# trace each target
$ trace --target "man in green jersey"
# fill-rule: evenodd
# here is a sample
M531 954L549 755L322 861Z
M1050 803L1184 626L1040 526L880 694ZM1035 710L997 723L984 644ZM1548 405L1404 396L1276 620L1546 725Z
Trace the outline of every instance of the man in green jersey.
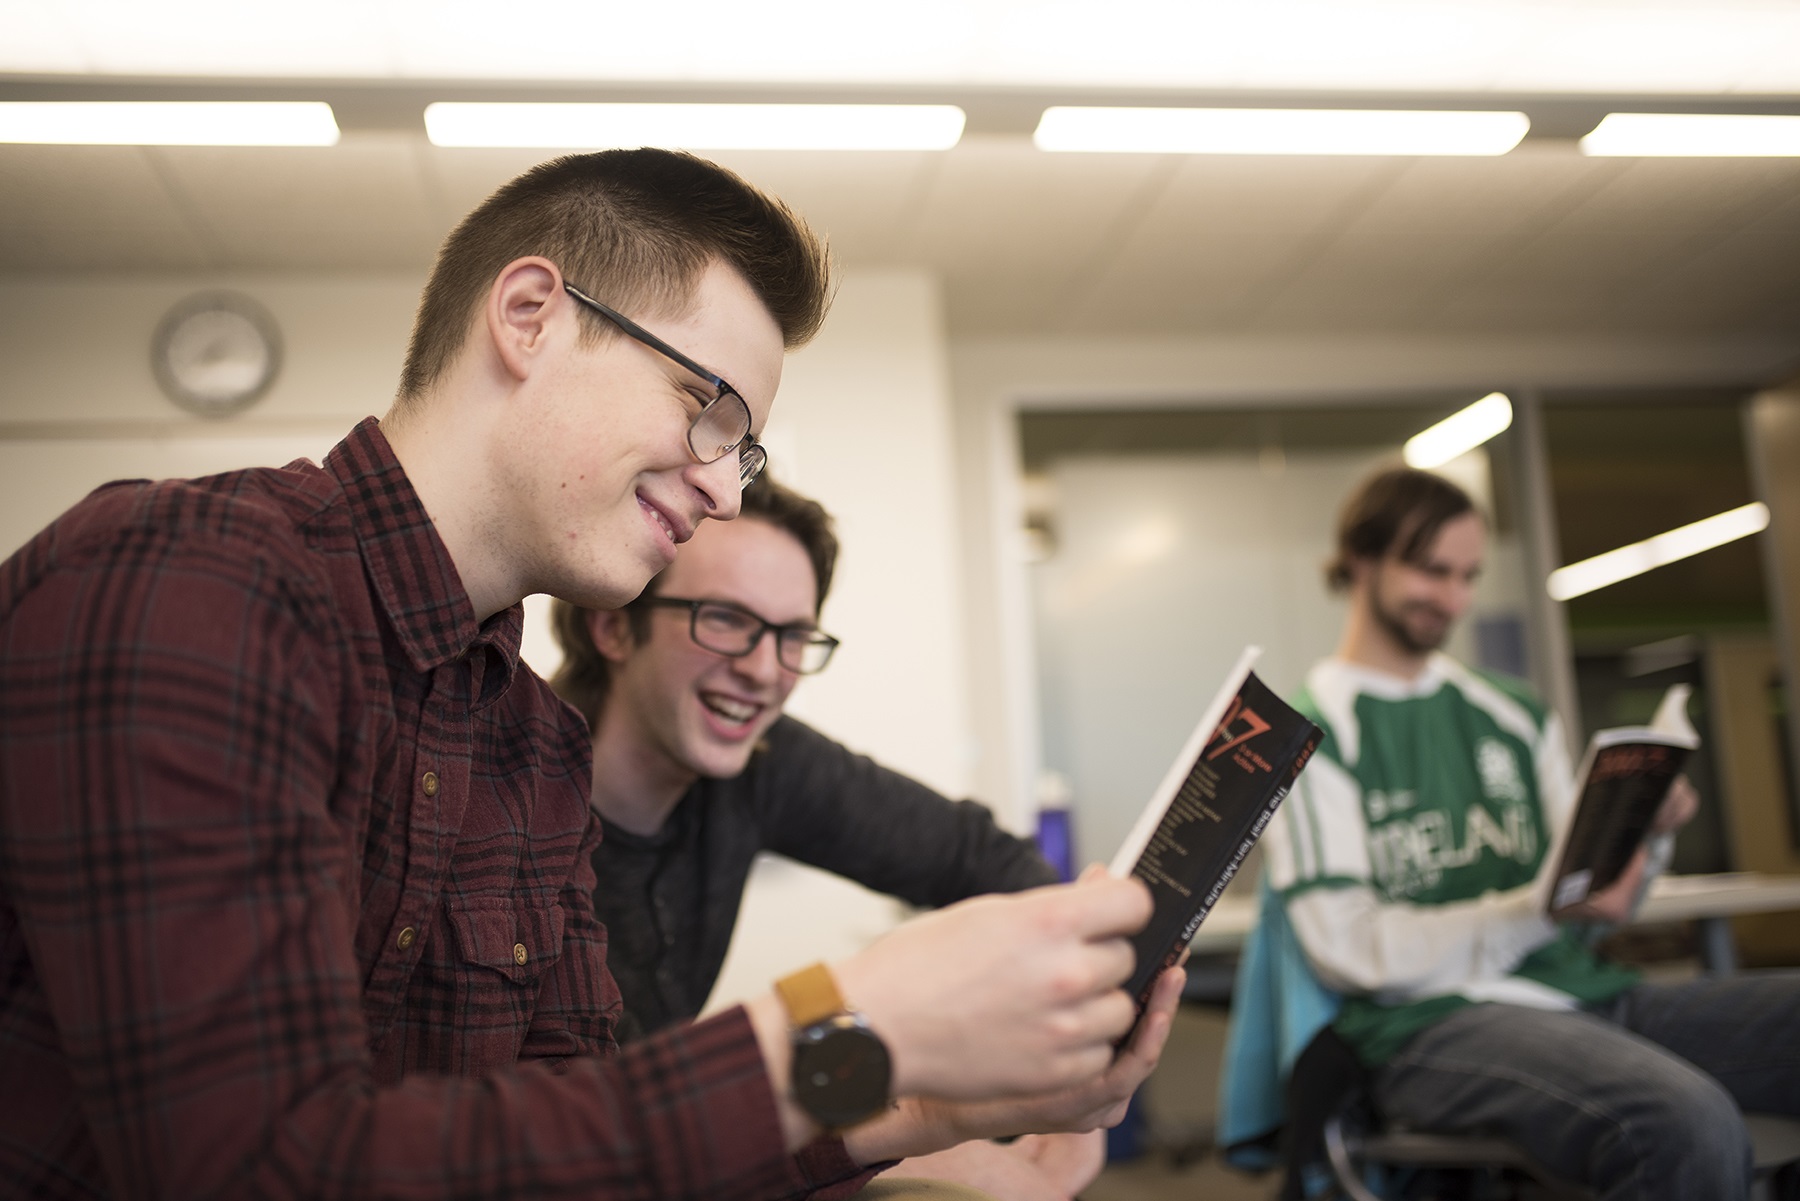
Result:
M1572 775L1560 723L1520 683L1466 667L1438 650L1470 602L1485 553L1486 524L1462 489L1429 473L1396 468L1369 479L1346 503L1327 582L1348 596L1349 610L1338 652L1312 669L1299 705L1328 735L1265 839L1269 875L1318 978L1345 998L1334 1028L1372 1071L1373 1097L1383 1113L1421 1130L1504 1133L1553 1172L1612 1198L1745 1197L1752 1158L1741 1109L1800 1114L1800 973L1756 973L1657 986L1595 956L1578 927L1559 927L1545 916L1549 851L1572 803ZM1589 902L1579 917L1608 922L1626 917L1651 857L1646 846L1619 883ZM1657 816L1656 834L1667 835L1693 814L1696 798L1683 781Z

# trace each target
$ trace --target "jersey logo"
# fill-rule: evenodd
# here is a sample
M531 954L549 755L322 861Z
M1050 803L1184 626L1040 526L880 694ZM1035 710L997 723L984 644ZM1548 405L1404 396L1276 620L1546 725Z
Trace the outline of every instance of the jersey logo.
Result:
M1516 756L1512 749L1499 739L1489 736L1478 740L1476 751L1476 762L1486 796L1495 800L1515 802L1523 801L1527 794Z
M1378 823L1386 821L1388 817L1413 808L1416 803L1416 793L1412 790L1390 790L1370 789L1367 795L1367 807L1369 820Z

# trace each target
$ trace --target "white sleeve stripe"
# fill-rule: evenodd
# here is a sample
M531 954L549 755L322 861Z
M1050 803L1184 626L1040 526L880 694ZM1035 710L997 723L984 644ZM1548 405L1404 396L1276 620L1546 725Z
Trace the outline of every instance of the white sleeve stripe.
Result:
M1358 691L1351 679L1329 659L1317 665L1308 677L1308 688L1325 724L1331 730L1339 757L1347 767L1354 768L1360 757L1360 726L1355 710L1355 701Z
M1368 880L1370 870L1358 781L1334 761L1315 754L1286 803L1292 805L1286 828L1292 843L1292 878L1278 883L1282 888L1324 878Z
M1333 804L1315 806L1316 823L1315 836L1319 845L1319 876L1367 880L1371 875L1366 824L1364 820L1360 782L1339 764L1326 759L1321 766L1325 769L1316 783L1321 789L1338 795Z

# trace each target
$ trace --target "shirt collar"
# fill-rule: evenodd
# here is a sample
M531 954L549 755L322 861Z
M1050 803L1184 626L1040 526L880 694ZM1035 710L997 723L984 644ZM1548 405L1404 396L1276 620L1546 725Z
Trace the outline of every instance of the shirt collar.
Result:
M471 601L448 551L375 417L366 418L328 454L324 467L342 486L367 575L411 666L422 673L466 657L475 669L477 708L503 695L517 669L522 632L522 608L519 604L477 624Z
M1320 662L1317 669L1323 673L1322 682L1334 675L1350 684L1356 691L1388 700L1417 699L1432 696L1444 686L1454 661L1441 652L1433 652L1419 676L1408 679L1334 656Z

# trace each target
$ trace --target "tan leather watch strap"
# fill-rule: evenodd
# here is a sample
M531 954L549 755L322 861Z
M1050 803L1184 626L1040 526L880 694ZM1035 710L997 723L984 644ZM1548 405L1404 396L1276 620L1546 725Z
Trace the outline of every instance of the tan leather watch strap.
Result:
M827 966L823 963L816 963L777 981L774 987L787 1009L792 1025L798 1029L803 1029L845 1010L847 1006Z

